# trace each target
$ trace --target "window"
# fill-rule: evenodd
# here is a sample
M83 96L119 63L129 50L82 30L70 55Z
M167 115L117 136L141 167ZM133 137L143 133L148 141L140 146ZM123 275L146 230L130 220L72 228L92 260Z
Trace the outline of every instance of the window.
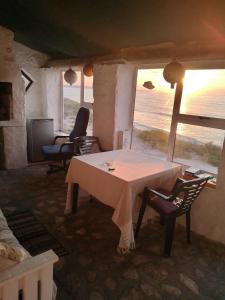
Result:
M215 174L217 174L219 163L221 158L221 154L223 145L224 135L224 131L219 129L196 126L185 124L179 123L177 129L176 141L174 151L174 155L173 157L174 161L181 163L188 166L192 166L198 169L206 171Z
M170 89L168 84L164 80L162 75L163 69L158 69L152 70L146 69L144 70L138 70L137 84L134 114L133 122L132 149L148 152L155 156L166 159L169 134L170 129L173 105L174 97L174 90ZM152 81L152 84L156 87L153 89L147 89L142 85L147 81Z
M93 91L93 76L89 77L84 76L84 102L92 103L94 102Z
M133 122L133 131L131 148L147 152L162 159L166 159L181 163L188 167L189 166L217 175L220 163L222 150L224 142L225 126L225 92L224 88L225 76L225 70L186 70L184 81L173 90L163 77L163 69L140 69L138 72ZM144 88L143 85L145 81L151 81L155 88L151 89ZM174 103L176 89L181 92L182 97L178 97Z
M63 109L64 113L63 120L63 131L67 133L71 132L74 126L75 118L80 107L80 101L81 95L80 97L81 91L81 73L80 71L76 71L77 76L77 80L75 84L71 86L63 80ZM63 79L64 77L64 71L63 73Z
M93 98L93 77L84 77L82 71L76 71L77 77L77 81L72 86L65 82L64 77L64 72L62 73L63 79L63 126L62 130L67 133L71 132L74 126L75 119L78 111L81 106L86 107L90 110L90 116L87 131L87 135L92 135L93 127L93 114L92 105L94 101ZM85 79L87 78L90 80Z
M90 77L84 76L84 106L90 109L90 113L88 126L87 131L87 135L92 135L93 131L93 105L94 101L93 90L93 76Z
M225 75L225 70L187 70L185 74L184 85L181 104L180 113L184 114L195 115L199 115L208 117L221 118L225 119L225 93L224 89Z
M182 99L178 99L176 106L178 113L172 116L172 125L171 127L168 158L188 166L192 166L198 169L217 175L224 141L225 125L225 92L223 87L225 78L225 70L188 70L185 75L183 87ZM179 88L182 88L181 84Z

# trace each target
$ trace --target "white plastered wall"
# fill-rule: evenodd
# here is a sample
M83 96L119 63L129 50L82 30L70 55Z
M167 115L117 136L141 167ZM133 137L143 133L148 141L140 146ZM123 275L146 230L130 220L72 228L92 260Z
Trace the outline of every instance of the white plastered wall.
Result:
M16 61L20 67L22 69L30 76L33 81L33 83L25 94L25 114L26 118L39 118L44 116L44 111L42 97L42 69L41 69L46 62L49 58L46 54L33 50L21 44L14 41L13 45Z
M30 88L25 94L25 114L26 118L54 118L54 130L57 131L61 129L61 125L62 117L61 115L62 99L61 70L58 68L43 68L49 58L46 54L34 50L14 41L13 44L16 60L20 67L22 69L29 75L34 82Z
M208 238L225 244L225 143L224 141L223 151L221 157L221 161L219 169L218 176L217 185L215 189L208 187L205 188L200 196L193 205L191 217L192 217L192 230L197 233L203 235ZM184 219L179 222L184 223Z
M61 121L62 123L62 87L63 89L62 82L62 78L60 69L56 68L51 68L47 69L42 69L42 90L43 112L43 116L47 118L53 118L54 120L54 130L57 131L61 130L62 126Z
M132 118L134 101L135 97L136 77L136 67L132 65L96 65L94 69L93 94L94 92L93 119L93 127L94 135L99 137L101 144L104 149L109 150L118 148L118 132L127 130L131 134L132 126Z

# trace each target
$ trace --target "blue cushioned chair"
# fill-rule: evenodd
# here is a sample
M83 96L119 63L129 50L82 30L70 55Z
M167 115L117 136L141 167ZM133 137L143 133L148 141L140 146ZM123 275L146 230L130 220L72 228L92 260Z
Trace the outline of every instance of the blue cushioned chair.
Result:
M75 124L74 127L69 136L56 136L54 140L53 145L48 145L42 146L42 152L46 160L55 161L59 161L63 164L62 165L50 164L50 169L47 174L52 173L61 170L66 170L67 164L67 160L71 159L72 156L76 155L76 148L74 145L74 139L81 136L86 136L86 132L89 119L89 111L87 108L81 107L78 112L76 118ZM61 144L56 144L56 141L60 139L65 139L66 137L70 140Z

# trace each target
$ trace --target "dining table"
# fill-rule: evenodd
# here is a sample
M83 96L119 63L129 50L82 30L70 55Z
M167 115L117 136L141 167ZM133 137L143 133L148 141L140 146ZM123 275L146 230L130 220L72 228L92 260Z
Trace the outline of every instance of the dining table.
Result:
M117 248L120 253L126 253L135 248L133 225L134 208L136 207L137 196L142 192L145 186L156 188L163 187L164 189L171 190L177 178L182 175L182 166L176 163L163 160L143 152L132 150L115 150L72 157L66 176L66 182L68 184L65 214L76 212L79 201L79 188L83 189L98 200L114 209L112 220L120 230L120 237L119 244Z

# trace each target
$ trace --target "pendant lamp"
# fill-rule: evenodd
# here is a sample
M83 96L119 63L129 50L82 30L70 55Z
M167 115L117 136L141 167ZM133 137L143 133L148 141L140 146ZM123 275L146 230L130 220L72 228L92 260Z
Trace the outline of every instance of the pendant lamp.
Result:
M166 65L163 71L163 76L165 80L171 84L171 88L174 88L175 83L177 83L181 81L184 77L185 73L185 70L182 64L181 64L175 60L173 60L173 61Z
M75 83L77 79L77 75L75 71L70 68L64 73L64 77L65 81L71 85Z
M83 72L85 76L89 77L93 76L93 64L86 64L83 68Z

